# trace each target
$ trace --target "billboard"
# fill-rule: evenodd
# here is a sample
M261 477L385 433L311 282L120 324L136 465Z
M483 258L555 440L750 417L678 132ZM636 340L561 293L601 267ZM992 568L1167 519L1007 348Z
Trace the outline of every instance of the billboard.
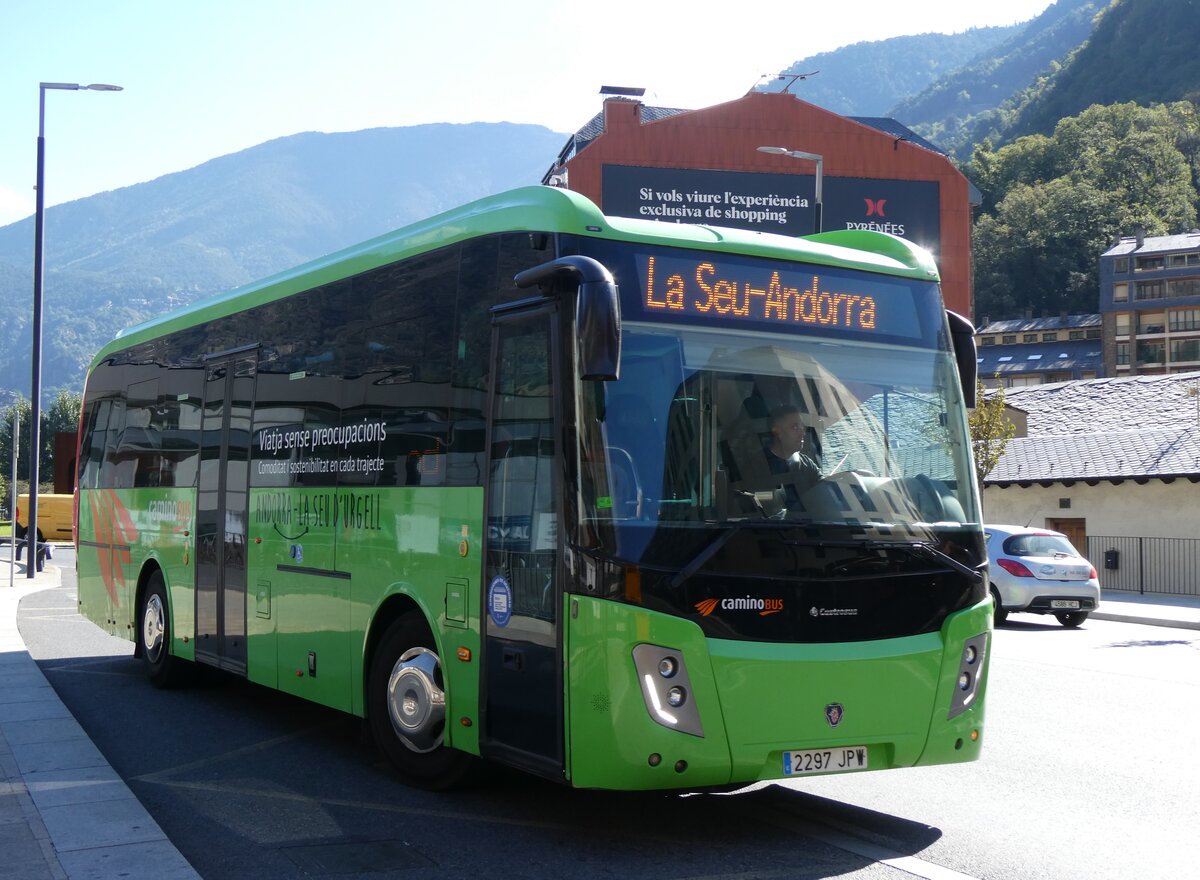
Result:
M602 207L606 214L654 220L724 226L793 235L812 234L815 226L815 174L777 174L615 165L602 166ZM901 236L937 254L940 246L940 197L939 182L823 176L823 231L842 229L869 229Z

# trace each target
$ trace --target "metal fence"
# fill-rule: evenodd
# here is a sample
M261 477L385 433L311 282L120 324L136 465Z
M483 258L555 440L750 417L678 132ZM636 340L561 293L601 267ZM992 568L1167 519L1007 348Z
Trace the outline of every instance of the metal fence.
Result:
M1102 588L1129 591L1147 594L1200 595L1200 539L1112 536L1089 536L1087 540L1087 556L1097 570Z

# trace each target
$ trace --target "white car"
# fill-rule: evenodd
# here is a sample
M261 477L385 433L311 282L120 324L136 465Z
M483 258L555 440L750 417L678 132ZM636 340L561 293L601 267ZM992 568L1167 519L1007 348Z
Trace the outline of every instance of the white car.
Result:
M1051 530L1009 525L984 525L989 561L989 583L995 604L994 623L999 627L1011 612L1053 614L1064 627L1077 628L1100 603L1100 587L1096 568L1075 549L1064 534Z

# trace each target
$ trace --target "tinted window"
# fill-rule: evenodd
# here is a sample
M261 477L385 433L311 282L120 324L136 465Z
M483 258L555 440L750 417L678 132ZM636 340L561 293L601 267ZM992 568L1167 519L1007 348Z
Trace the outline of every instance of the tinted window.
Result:
M1074 556L1079 555L1066 538L1058 535L1032 534L1012 536L1004 541L1003 550L1006 555L1015 556L1053 556L1057 554L1064 554Z

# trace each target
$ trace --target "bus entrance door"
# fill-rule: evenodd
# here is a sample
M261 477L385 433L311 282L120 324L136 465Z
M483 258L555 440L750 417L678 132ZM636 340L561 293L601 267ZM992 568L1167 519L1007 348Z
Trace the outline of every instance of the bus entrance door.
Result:
M196 584L195 588L196 660L242 674L246 673L246 546L251 432L256 366L256 351L233 353L208 358L202 415L201 456L196 516Z
M559 617L562 593L557 523L559 498L555 409L558 354L558 318L552 303L531 308L497 313L493 317L492 388L488 429L489 465L485 575L483 582L484 620L484 729L480 747L490 756L546 775L561 776L563 768L562 646Z

